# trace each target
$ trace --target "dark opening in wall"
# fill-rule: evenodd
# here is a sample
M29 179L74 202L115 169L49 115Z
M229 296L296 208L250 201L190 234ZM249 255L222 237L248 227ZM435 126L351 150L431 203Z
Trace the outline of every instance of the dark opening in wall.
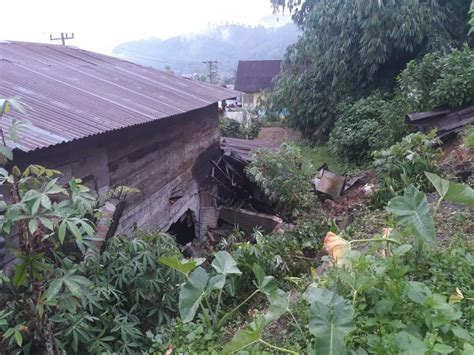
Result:
M194 221L192 212L189 210L181 216L177 221L170 226L168 233L175 236L176 240L179 244L184 245L193 241L196 238Z

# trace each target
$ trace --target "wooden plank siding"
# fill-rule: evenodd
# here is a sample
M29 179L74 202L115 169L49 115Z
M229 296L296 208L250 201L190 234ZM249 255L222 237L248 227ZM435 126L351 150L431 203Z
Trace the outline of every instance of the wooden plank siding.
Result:
M26 153L19 152L15 153L15 163L23 167L29 164L38 164L61 170L64 174L62 181L67 182L72 176L84 179L87 185L97 192L102 198L109 189L118 186L127 186L139 188L141 192L130 197L119 225L118 233L128 233L134 226L146 230L159 229L166 230L188 210L192 211L194 216L199 216L199 191L207 183L210 170L210 159L219 154L218 104L213 104L206 107L175 116L136 126L126 128Z

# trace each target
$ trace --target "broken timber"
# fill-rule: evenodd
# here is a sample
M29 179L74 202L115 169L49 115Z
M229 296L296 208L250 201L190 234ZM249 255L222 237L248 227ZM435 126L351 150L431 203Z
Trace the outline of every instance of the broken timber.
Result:
M433 129L437 129L439 138L446 138L457 133L465 126L474 123L474 102L461 107L448 109L439 109L429 112L419 112L408 114L406 117L406 123L416 126L421 132L428 133Z
M283 223L283 220L276 216L254 212L242 209L237 209L225 207L220 207L219 219L233 226L238 226L247 235L251 235L256 227L260 227L261 230L266 233L272 233L277 231Z

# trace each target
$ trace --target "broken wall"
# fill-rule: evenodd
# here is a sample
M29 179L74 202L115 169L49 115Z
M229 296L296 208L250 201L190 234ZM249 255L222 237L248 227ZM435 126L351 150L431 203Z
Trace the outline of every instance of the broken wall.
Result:
M120 222L118 233L128 233L135 227L146 230L159 229L166 230L188 210L192 211L196 219L197 230L199 230L199 211L200 205L199 192L207 183L210 170L210 160L219 154L219 136L217 103L203 108L160 120L86 138L80 140L26 153L19 152L15 153L15 163L23 167L33 163L60 170L64 175L61 182L65 183L73 176L81 179L102 197L112 188L118 186L126 186L138 188L142 192L130 196Z

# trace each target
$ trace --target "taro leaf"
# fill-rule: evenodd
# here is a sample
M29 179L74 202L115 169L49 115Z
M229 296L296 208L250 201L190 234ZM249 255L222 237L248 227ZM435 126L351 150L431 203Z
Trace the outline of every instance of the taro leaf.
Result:
M396 248L393 252L394 255L400 257L404 255L410 251L413 247L411 246L413 245L405 244Z
M345 336L349 334L355 327L353 319L353 310L350 302L330 290L317 288L313 283L305 292L304 296L307 301L311 302L310 313L309 332L316 337L315 349L317 353L323 355L327 354L332 355L341 354L345 354Z
M433 219L429 212L429 205L424 193L420 192L415 186L411 185L405 189L403 196L399 196L391 199L387 207L387 211L393 213L396 217L398 224L410 228L415 235L417 237L427 242L434 242L436 237Z
M290 304L290 293L282 290L278 289L268 296L270 305L265 316L266 322L270 322L278 319L289 310Z
M208 274L202 267L198 267L190 274L188 280L181 289L179 296L179 311L183 322L188 322L192 321L201 302L202 298L205 293L207 286L209 278Z
M268 298L272 294L278 290L278 285L276 279L272 276L265 276L265 272L264 271L258 264L254 264L253 269L256 279L256 283L259 290L261 292L267 296Z
M260 286L262 282L264 277L265 277L265 273L261 266L257 264L254 264L252 268L253 271L258 285Z
M262 281L258 286L259 290L268 297L269 297L275 292L278 290L278 287L276 279L272 276L265 276Z
M0 155L3 155L6 159L11 160L13 160L13 154L12 149L11 149L7 147L0 146Z
M230 254L225 251L220 251L214 255L215 257L212 263L212 267L217 271L215 272L226 275L231 274L241 274L241 271L238 269L237 264Z
M409 355L414 355L425 354L429 350L426 346L421 340L410 334L404 331L402 331L395 336L395 340L398 347L400 351L398 354Z
M176 270L186 275L187 275L192 271L198 266L202 264L206 260L203 258L199 258L188 260L184 259L180 259L176 256L164 257L160 257L158 260L159 262Z
M229 354L233 353L238 352L255 343L259 342L262 336L264 328L266 324L264 316L259 316L261 317L256 318L254 322L250 323L246 328L238 331L233 337L229 343L227 343L221 353L222 354Z
M425 172L426 176L437 191L441 199L444 199L449 189L450 182L447 180L443 179L437 175L429 172Z
M474 205L474 190L469 186L464 184L454 183L444 179L434 174L427 172L424 173L436 189L441 198L451 202L464 204L469 205Z
M332 302L334 296L338 296L336 294L326 289L320 288L318 287L316 283L311 283L307 288L303 295L303 299L304 299L310 304L311 304L317 301L322 302L326 304L328 304Z
M226 279L226 275L218 274L219 275L212 276L209 280L207 288L208 291L210 291L222 289L225 285Z

